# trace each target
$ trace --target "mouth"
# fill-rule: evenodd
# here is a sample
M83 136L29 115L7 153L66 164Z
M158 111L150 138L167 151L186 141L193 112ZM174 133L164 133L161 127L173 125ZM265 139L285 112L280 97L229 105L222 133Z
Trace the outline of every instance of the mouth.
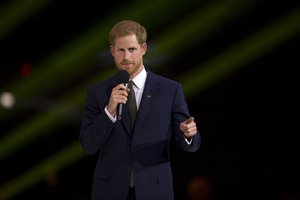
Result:
M127 65L130 64L134 64L131 62L124 61L122 62L120 63L122 64Z
M135 63L129 62L122 62L121 65L126 66L133 65Z

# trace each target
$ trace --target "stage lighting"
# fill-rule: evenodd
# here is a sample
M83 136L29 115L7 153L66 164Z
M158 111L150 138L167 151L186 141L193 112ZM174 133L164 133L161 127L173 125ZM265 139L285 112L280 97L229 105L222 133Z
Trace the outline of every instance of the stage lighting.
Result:
M10 92L2 92L0 98L0 105L5 108L8 109L9 109L13 107L15 103L15 99L14 95Z

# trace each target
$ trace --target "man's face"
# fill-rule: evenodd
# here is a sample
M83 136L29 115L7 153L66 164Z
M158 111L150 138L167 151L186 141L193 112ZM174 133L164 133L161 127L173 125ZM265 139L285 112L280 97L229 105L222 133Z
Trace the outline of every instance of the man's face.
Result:
M136 36L134 35L127 35L129 36L120 37L116 38L114 46L111 45L110 48L112 55L114 58L116 66L119 70L126 70L130 74L130 78L134 78L143 68L143 56L146 52L147 47L146 43L140 45L137 40Z

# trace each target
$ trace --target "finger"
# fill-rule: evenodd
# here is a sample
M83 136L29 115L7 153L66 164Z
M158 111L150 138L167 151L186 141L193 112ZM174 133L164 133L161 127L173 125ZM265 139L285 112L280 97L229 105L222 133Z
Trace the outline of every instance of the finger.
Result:
M123 89L122 88L117 86L118 87L115 87L112 91L111 95L121 95L128 96L128 92L127 88Z
M116 94L112 94L111 99L110 97L110 101L114 103L115 104L121 103L125 104L127 101L127 95Z
M196 127L196 123L194 121L185 125L186 128Z
M185 134L190 135L190 134L195 135L193 134L197 133L197 128L195 127L191 127L193 128L190 128L184 131Z
M195 122L193 121L187 124L185 122L183 128L187 130L188 129L196 128L197 126Z
M181 122L180 125L180 129L185 130L187 125L185 121L183 122Z
M194 121L194 117L191 117L184 122L187 124L188 124Z
M195 132L197 129L196 127L190 127L192 128L183 129L183 132L187 134Z
M127 87L126 86L122 84L119 84L112 89L114 90L126 90Z
M197 132L195 131L190 133L185 133L185 136L189 138L190 138L196 135Z
M196 126L196 122L195 124L194 119L195 118L191 117L186 120L180 123L180 128L184 131L185 131L189 128L193 126Z
M114 92L116 95L121 96L128 96L128 91L124 90L118 90Z
M196 131L197 128L194 126L195 127L188 128L187 131L188 133L192 133Z

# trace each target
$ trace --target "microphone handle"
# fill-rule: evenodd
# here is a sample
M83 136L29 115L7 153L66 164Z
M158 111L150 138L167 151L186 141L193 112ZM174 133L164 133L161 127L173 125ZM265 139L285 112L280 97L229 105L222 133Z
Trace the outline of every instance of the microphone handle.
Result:
M121 120L122 110L123 104L118 104L117 118L117 120Z

